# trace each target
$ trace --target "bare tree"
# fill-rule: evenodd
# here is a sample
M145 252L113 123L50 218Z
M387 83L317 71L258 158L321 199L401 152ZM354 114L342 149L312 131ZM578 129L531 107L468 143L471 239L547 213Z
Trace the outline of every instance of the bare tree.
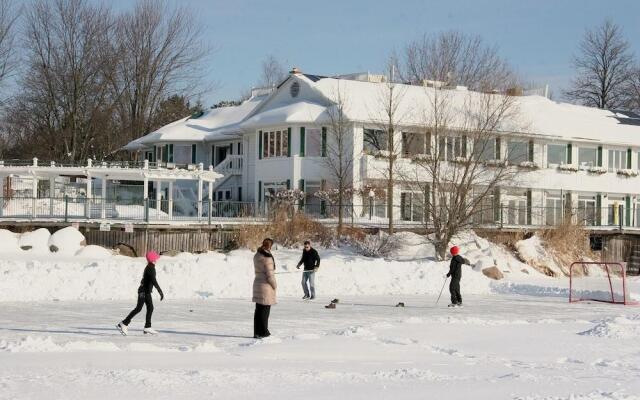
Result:
M406 154L412 157L412 167L401 169L402 183L411 192L417 194L410 199L404 199L403 209L412 202L410 210L417 210L422 221L432 233L429 237L433 243L439 258L444 259L448 244L454 236L463 230L484 224L495 222L499 208L499 188L513 184L519 168L507 163L501 152L499 132L506 126L512 127L517 124L517 104L514 97L505 95L434 88L425 88L425 95L429 99L422 113L425 122L419 131L405 134ZM427 148L423 155L414 150ZM402 209L403 218L408 211Z
M347 115L348 109L348 99L340 87L339 79L336 91L326 106L329 118L328 126L326 130L326 142L322 162L330 176L329 180L333 190L335 190L335 196L329 196L335 198L337 207L338 219L337 233L339 238L343 230L345 200L349 199L352 204L353 180L353 166L354 160L352 123L348 119Z
M26 55L26 72L19 83L20 91L11 107L9 124L13 142L28 144L29 148L21 149L24 153L57 160L82 161L91 155L93 147L108 123L112 103L107 82L104 78L104 66L111 62L111 56L105 51L108 47L108 33L112 26L112 17L110 11L104 7L91 5L82 0L56 0L50 2L36 1L26 11L24 29L24 48Z
M269 54L261 63L261 75L258 84L259 87L274 87L281 83L288 75L288 70L273 54Z
M202 33L200 24L194 23L194 16L184 7L170 8L165 1L139 0L132 11L118 17L115 33L114 46L117 55L114 67L110 74L110 79L118 100L118 120L125 134L116 145L120 146L149 132L155 118L154 114L163 100L173 95L191 95L200 90L208 90L207 85L203 79L204 72L203 63L210 49L202 43L201 37Z
M17 57L15 53L15 26L19 13L11 0L0 0L0 85L13 72L16 66L16 61Z
M410 43L405 47L403 61L399 69L404 80L417 84L422 84L426 81L435 81L434 85L443 84L449 86L461 85L473 90L488 91L504 88L505 84L513 81L513 72L506 62L499 56L497 47L487 45L480 36L473 36L455 31L447 31L431 35L425 35L421 38Z
M396 83L395 76L396 63L392 58L388 63L388 75L380 85L377 110L371 115L371 119L377 124L377 130L365 129L364 134L365 149L374 150L374 156L384 159L384 167L379 171L383 177L386 194L386 207L388 223L388 234L394 234L394 202L395 186L397 182L396 167L401 150L400 133L400 128L409 111L408 105L403 103L403 99L406 92L406 86Z
M564 92L564 96L569 100L588 106L607 109L613 109L625 106L628 97L626 92L630 78L633 59L628 43L618 25L607 19L603 24L594 29L586 31L578 48L578 53L573 58L573 65L577 74L571 83L569 89Z

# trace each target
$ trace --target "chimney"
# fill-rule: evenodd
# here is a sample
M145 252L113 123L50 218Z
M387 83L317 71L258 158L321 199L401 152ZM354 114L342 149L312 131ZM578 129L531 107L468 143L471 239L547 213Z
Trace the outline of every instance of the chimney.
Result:
M291 71L289 73L293 75L294 74L301 74L302 72L301 70L296 67L293 67Z

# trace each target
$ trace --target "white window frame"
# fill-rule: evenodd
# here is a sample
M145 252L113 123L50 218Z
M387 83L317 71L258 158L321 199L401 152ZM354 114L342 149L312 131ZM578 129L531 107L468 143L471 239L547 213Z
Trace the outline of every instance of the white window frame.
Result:
M630 167L627 164L627 149L611 148L607 150L608 160L607 167L609 172L616 172L620 170L628 169ZM618 160L618 154L620 157Z
M279 128L267 131L263 131L262 146L263 144L262 153L262 159L284 158L288 157L288 128ZM272 143L274 148L272 150Z

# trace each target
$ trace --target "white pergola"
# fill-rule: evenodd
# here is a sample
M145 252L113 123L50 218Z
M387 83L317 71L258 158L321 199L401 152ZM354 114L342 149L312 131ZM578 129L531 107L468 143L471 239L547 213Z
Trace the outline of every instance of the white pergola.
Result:
M195 165L190 165L186 168L151 168L149 162L145 160L141 167L131 167L116 165L110 165L106 163L94 164L92 160L88 160L86 166L60 166L52 162L48 165L39 165L36 157L30 165L7 165L0 160L0 198L4 190L5 178L10 176L31 177L33 190L34 214L36 209L38 181L42 180L49 181L50 188L55 188L56 178L66 176L82 177L86 179L86 194L88 200L92 198L92 178L101 180L102 199L106 198L107 192L107 182L111 180L143 181L143 200L148 200L148 183L153 182L156 186L156 199L159 203L161 199L161 188L163 183L168 185L168 206L169 216L172 217L173 209L173 186L176 180L189 180L197 182L197 205L198 215L202 215L203 191L205 182L207 186L209 199L213 197L214 182L224 176L214 171L212 166L205 170L202 163ZM100 216L105 219L104 201ZM2 207L0 207L0 215L2 215ZM88 218L89 210L85 210Z

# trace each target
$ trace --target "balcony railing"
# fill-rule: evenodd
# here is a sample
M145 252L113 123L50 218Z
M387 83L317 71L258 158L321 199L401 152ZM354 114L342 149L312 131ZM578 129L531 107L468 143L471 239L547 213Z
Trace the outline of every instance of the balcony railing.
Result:
M109 222L155 224L175 223L194 224L267 222L277 217L284 211L290 216L294 213L300 213L323 223L336 224L342 208L343 223L347 225L384 227L389 223L387 205L380 204L348 205L341 206L325 204L296 204L285 206L269 203L222 201L204 201L139 199L128 200L93 197L87 198L56 197L52 198L13 197L0 199L0 221L58 221ZM589 229L623 230L640 228L640 209L628 210L623 206L603 208L513 207L503 205L476 210L466 225L470 227L499 229L538 228L551 227L566 223L577 224ZM432 217L449 218L446 208L437 209L437 214L423 205L407 204L393 206L394 224L399 227L432 228Z

